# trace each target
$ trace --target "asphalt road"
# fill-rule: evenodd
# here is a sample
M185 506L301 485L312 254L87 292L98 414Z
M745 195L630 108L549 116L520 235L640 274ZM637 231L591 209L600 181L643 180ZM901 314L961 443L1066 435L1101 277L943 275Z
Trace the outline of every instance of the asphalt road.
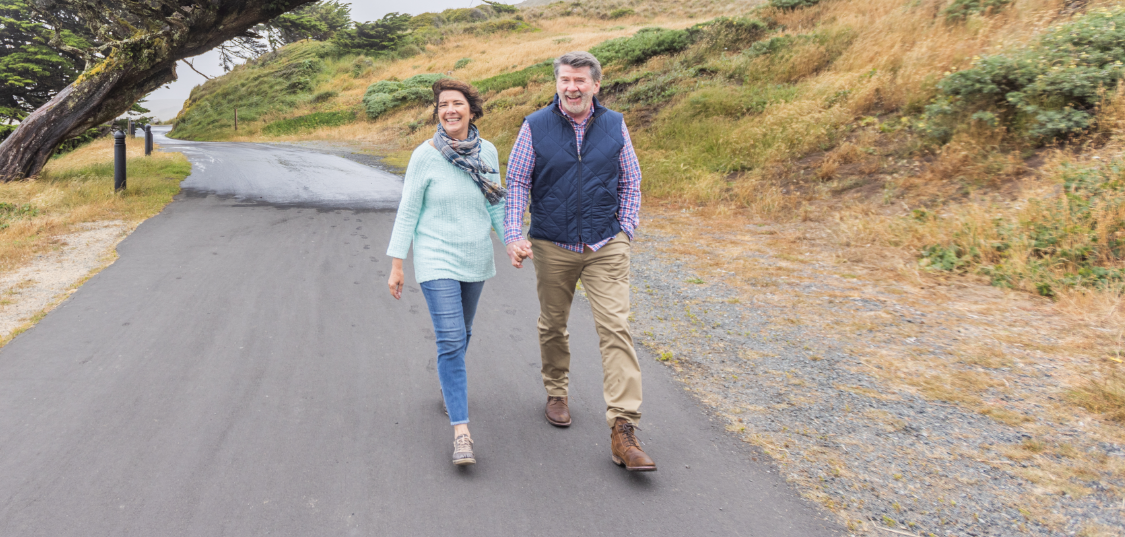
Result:
M0 536L318 535L738 535L807 537L842 533L822 512L800 499L758 452L726 434L642 348L645 398L641 437L660 470L633 475L611 463L596 338L588 305L577 304L571 324L574 365L571 402L574 426L556 429L542 418L545 396L538 376L534 271L507 267L497 246L498 276L486 284L469 353L470 413L479 464L468 468L451 465L452 433L440 404L432 330L423 297L411 279L400 303L390 298L384 283L390 261L384 256L394 212L400 178L335 156L283 146L157 141L189 155L195 167L181 197L119 244L120 259L88 282L32 329L0 350Z

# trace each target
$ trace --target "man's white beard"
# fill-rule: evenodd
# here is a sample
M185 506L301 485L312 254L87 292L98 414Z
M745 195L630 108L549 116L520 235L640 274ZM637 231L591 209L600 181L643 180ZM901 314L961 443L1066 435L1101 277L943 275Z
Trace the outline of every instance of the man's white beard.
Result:
M562 106L570 115L579 115L586 111L589 107L592 100L589 94L581 93L580 96L582 100L576 109L572 109L567 100L567 96L564 92L562 95Z

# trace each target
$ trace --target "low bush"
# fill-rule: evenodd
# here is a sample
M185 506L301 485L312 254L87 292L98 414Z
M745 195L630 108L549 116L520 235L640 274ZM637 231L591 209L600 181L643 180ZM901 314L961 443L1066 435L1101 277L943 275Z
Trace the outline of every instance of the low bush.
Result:
M23 218L29 218L39 215L39 210L31 204L16 204L4 202L0 202L0 230L8 228L11 222Z
M305 59L307 60L296 61L288 64L276 71L277 76L287 79L291 79L295 77L311 77L321 72L325 66L324 62L318 59Z
M655 56L683 51L694 42L693 32L689 30L671 30L655 27L641 29L632 36L608 40L589 49L590 53L594 55L603 64L619 63L625 65L632 65L639 64Z
M610 19L616 19L637 14L633 8L619 8L613 10L609 12L608 17Z
M475 33L479 35L486 34L513 32L525 32L534 31L537 29L521 20L509 19L497 19L465 27L466 33Z
M796 9L814 6L820 2L820 0L770 0L769 5L776 8L785 10Z
M982 13L987 14L991 14L997 12L1010 4L1013 0L955 0L949 5L942 12L949 21L963 20L969 16Z
M754 58L771 54L781 51L790 47L794 44L796 37L790 35L774 36L769 39L756 42L752 44L741 53L747 58Z
M698 35L692 36L701 44L701 48L707 52L716 52L741 50L761 40L769 30L769 26L760 20L743 18L720 17L712 21L697 26L690 31Z
M352 123L356 118L356 113L352 111L336 111L334 112L320 112L281 120L270 123L262 129L262 133L267 135L276 136L291 134L304 130L310 130L322 127L332 127Z
M958 228L946 242L923 248L921 264L933 270L974 272L988 276L994 285L1035 291L1045 296L1053 296L1062 288L1107 288L1122 289L1125 279L1125 159L1103 164L1061 166L1057 178L1061 185L1061 194L1053 198L1029 200L1026 207L1015 213L989 219L962 217Z
M396 108L412 104L419 104L429 102L433 99L432 85L439 79L446 76L439 74L421 74L412 77L404 81L384 80L371 84L366 91L362 101L366 112L369 118L375 119Z
M537 80L551 80L553 76L553 60L547 60L518 71L502 74L482 80L474 81L473 84L482 95L492 91L499 92L509 88L526 86L530 82Z
M462 58L457 61L454 65L454 69L461 69L465 67L474 60L471 58L465 57L467 58Z
M984 57L967 69L950 74L938 83L939 97L926 108L926 130L941 142L949 141L954 132L975 120L1003 126L1017 135L1041 143L1075 134L1092 126L1095 111L1105 92L1114 88L1125 72L1125 9L1118 8L1112 11L1093 12L1055 28L1026 48L1008 53Z
M359 78L371 71L374 66L373 60L365 56L360 55L355 58L352 63L351 72L353 78Z
M310 100L311 103L316 104L326 102L333 99L338 96L338 92L329 90L320 92L313 96Z

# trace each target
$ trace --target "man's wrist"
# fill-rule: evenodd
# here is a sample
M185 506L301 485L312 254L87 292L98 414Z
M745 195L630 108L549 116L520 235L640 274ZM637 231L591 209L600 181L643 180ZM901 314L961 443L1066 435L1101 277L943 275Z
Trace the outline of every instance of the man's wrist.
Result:
M505 244L506 246L519 241L524 240L523 234L514 234L510 235L505 235Z

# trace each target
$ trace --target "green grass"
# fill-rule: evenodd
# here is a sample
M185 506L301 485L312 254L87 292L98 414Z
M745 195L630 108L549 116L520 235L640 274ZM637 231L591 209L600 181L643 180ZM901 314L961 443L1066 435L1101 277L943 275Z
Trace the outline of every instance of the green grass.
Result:
M143 139L128 140L127 187L123 192L114 192L113 139L103 137L64 155L51 159L35 181L14 181L0 185L0 270L7 270L19 265L48 246L52 237L71 232L76 224L108 220L140 221L157 214L180 190L180 181L191 173L191 165L182 154L157 152L150 157L143 157Z
M175 127L169 137L198 140L218 140L227 138L234 134L234 108L238 109L240 128L244 129L263 119L283 115L290 110L318 99L327 100L324 92L314 93L316 87L330 78L332 69L328 69L332 49L328 43L308 42L291 45L236 68L222 77L208 81L193 89L184 109L175 121ZM351 69L352 58L348 58L347 63Z
M357 114L353 111L338 111L334 112L320 112L272 122L263 127L262 133L266 135L277 136L298 133L296 132L311 130L322 127L331 127L343 125L355 121Z
M548 60L517 71L498 75L481 80L474 81L473 84L482 95L491 92L498 92L515 87L523 87L533 81L539 81L550 80L553 76L553 60Z

